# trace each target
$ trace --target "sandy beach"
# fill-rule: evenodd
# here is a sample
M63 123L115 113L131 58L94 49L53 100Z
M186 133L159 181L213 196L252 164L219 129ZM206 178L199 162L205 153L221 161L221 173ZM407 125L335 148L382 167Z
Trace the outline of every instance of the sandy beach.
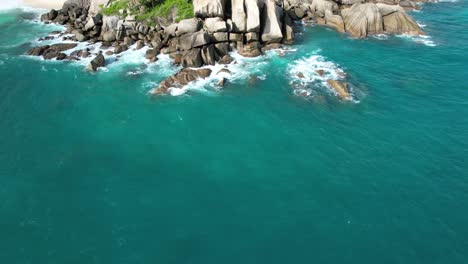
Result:
M56 9L60 9L65 1L66 0L24 0L22 1L24 5L37 8Z

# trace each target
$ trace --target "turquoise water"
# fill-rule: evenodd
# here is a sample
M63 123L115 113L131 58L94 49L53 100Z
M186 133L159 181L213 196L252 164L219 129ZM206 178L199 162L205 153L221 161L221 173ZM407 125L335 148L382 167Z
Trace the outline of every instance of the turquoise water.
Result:
M175 69L164 62L148 67L131 60L116 62L96 74L87 73L79 63L46 62L21 56L40 37L57 28L30 21L35 15L21 9L0 13L0 233L0 258L3 263L204 263L468 263L468 83L466 79L468 68L468 2L426 4L421 12L413 13L430 37L425 44L406 37L371 38L367 40L355 40L322 27L305 27L294 51L282 56L271 53L264 58L248 63L245 71L261 76L253 86L244 77L234 80L220 91L197 89L177 97L150 98L145 93ZM356 102L341 102L314 83L310 85L316 95L310 99L293 96L290 69L317 54L345 70L354 88Z

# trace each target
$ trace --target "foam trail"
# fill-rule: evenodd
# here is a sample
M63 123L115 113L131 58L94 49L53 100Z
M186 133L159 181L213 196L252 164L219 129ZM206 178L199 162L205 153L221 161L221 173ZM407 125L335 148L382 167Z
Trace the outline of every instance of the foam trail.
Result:
M412 35L403 34L399 35L396 35L397 37L410 40L417 43L420 43L426 46L430 47L434 47L438 46L432 39L432 37L427 35Z

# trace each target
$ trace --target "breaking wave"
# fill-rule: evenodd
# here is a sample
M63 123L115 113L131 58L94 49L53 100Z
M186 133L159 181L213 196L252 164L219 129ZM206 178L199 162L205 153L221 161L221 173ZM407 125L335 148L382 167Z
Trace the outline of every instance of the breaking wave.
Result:
M404 39L410 40L416 43L419 43L429 47L434 47L438 46L432 39L432 37L427 35L414 35L403 34L399 35L395 35L398 37Z
M290 79L290 84L293 90L294 95L304 97L315 97L319 92L318 87L326 87L328 92L335 93L333 89L330 88L327 82L329 80L346 80L346 74L340 66L333 62L326 60L326 58L318 54L321 50L318 50L308 57L299 59L290 64L288 71Z

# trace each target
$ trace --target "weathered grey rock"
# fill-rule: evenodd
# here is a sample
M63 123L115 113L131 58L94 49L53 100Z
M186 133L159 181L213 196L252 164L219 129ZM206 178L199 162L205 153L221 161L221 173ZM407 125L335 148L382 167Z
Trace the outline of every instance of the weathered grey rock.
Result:
M156 57L159 53L161 51L154 49L148 49L145 54L145 59L150 60L151 60Z
M78 44L74 43L57 43L59 44L54 44L50 46L50 49L57 50L55 51L61 52L72 49L78 46Z
M172 24L164 28L164 33L169 36L176 36L176 33L178 25L177 23L173 24Z
M283 37L282 30L282 25L281 20L282 22L283 9L277 5L276 6L275 0L265 0L264 10L265 14L263 20L263 28L261 36L262 41L266 43L276 43L281 41Z
M217 85L223 87L226 83L227 82L226 78L222 77L218 82Z
M380 3L388 5L398 5L400 1L401 0L375 0L376 3Z
M79 32L75 33L75 38L78 42L82 42L88 40L88 37L81 33L77 33Z
M338 15L334 15L330 10L326 10L325 13L325 21L326 25L330 26L334 28L338 31L344 33L345 31L345 27L344 22L342 17Z
M119 54L127 50L128 50L128 46L124 44L120 44L122 45L117 45L114 49L114 53L117 54Z
M226 64L224 65L231 64L234 60L230 55L226 55L224 56L220 59L218 63L221 64Z
M254 42L250 43L243 46L245 47L239 48L239 54L245 57L257 57L261 55L262 54L260 48L261 47L259 42Z
M136 30L140 33L144 35L147 35L150 29L147 25L143 23L139 23L136 27Z
M110 30L102 34L102 37L103 41L110 42L112 42L116 40L116 32L114 30Z
M245 7L247 19L246 24L246 31L249 32L260 32L260 13L258 0L245 0Z
M382 16L386 16L390 14L395 12L402 11L404 12L403 8L397 5L390 5L378 3L375 5L377 6L379 10L382 15Z
M44 45L46 46L35 47L31 49L26 53L27 55L36 56L42 56L45 51L51 47L48 45Z
M125 25L124 27L122 23L121 25L121 21L119 21L119 25L117 27L116 35L116 39L120 41L120 40L124 39L124 38L126 35L126 30Z
M224 15L225 9L225 5L226 1L231 1L229 0L193 0L194 14L198 17L206 18L207 17L223 17Z
M284 18L284 37L283 42L287 44L293 44L294 42L295 37L294 32L294 27L293 22L289 15L285 13Z
M258 41L260 40L259 38L259 34L256 32L250 32L245 34L245 39L247 43L252 42Z
M91 71L97 71L98 68L106 66L105 65L105 59L102 53L100 53L88 64L87 69Z
M101 9L101 7L106 7L110 1L111 0L90 0L89 8L88 12L89 16L97 16Z
M398 34L421 35L425 35L424 31L420 28L418 24L408 15L406 13L402 8L398 11L390 14L383 17L384 30L389 33Z
M362 38L366 37L372 34L378 34L383 33L383 19L378 7L375 4L368 3L364 4L354 4L351 8L343 9L341 12L345 25L346 32L355 37Z
M215 48L217 53L220 57L222 57L229 54L230 49L229 48L229 44L227 43L217 43L219 44L215 44Z
M60 52L57 51L51 48L50 48L45 51L44 51L43 55L42 55L45 60L50 60L57 57L58 56Z
M201 67L203 64L203 62L201 54L201 49L199 48L195 48L184 52L182 56L182 66L185 67L196 67L194 68Z
M223 68L219 70L216 74L217 75L223 74L227 74L231 75L232 73L229 69L225 68Z
M217 57L216 51L214 45L211 44L211 45L204 46L201 51L201 54L203 62L206 65L215 65L215 64Z
M410 10L417 9L417 6L415 2L410 0L403 0L399 2L399 5L405 9L406 10Z
M94 19L90 18L89 18L86 23L84 27L85 32L86 31L89 31L93 29L96 25L94 21Z
M54 9L51 9L48 14L48 18L49 20L53 20L58 16L58 12Z
M88 58L90 56L90 52L87 50L83 50L80 55L81 55L82 58Z
M117 16L103 16L101 30L103 34L106 32L113 30L113 31L117 31L118 29L119 17Z
M128 46L132 46L135 42L132 38L128 37L125 37L123 41L124 44Z
M67 57L67 55L63 53L59 53L57 57L56 56L56 60L60 61L66 59Z
M180 36L189 33L194 33L200 30L202 26L202 24L200 20L196 18L193 18L189 19L181 20L178 24L177 30L176 32L176 36Z
M352 5L358 3L363 3L366 1L364 0L333 0L336 2L342 5Z
M230 29L234 32L245 32L246 30L246 20L247 16L246 16L244 4L244 0L231 0L232 18L232 29ZM270 0L273 1L275 0Z
M236 42L243 41L243 34L237 33L229 33L229 41L232 42Z
M205 22L204 27L206 31L210 33L221 32L225 32L227 31L227 27L226 23L222 18L216 17L214 18L209 18L205 19Z
M217 32L212 35L214 44L215 43L226 42L230 41L229 40L228 37L229 33L225 32Z
M139 50L143 48L144 46L144 42L140 40L138 41L137 41L136 45L136 49Z
M180 50L188 50L192 48L199 47L206 45L211 43L211 36L204 31L202 30L192 34L186 34L180 37L179 37L178 41L177 46Z
M337 3L327 0L314 0L310 6L310 8L311 12L314 16L323 18L325 16L325 12L326 10L330 10L333 13L337 12L339 8L338 7Z

